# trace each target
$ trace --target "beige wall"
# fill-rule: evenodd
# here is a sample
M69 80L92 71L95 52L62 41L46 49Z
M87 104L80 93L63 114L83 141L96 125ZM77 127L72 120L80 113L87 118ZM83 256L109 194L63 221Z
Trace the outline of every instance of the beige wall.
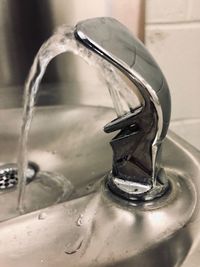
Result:
M95 17L106 16L110 16L115 18L122 22L125 25L135 33L133 34L139 35L143 38L143 28L144 18L142 9L144 5L144 0L93 0L95 1L89 0L67 0L68 2L67 6L71 8L66 8L66 0L49 0L51 8L53 11L55 19L54 23L58 26L64 23L71 23L69 24L74 25L79 21L90 18Z
M152 53L163 70L170 87L172 98L172 119L195 117L200 116L200 105L199 101L200 97L200 21L200 0L166 0L162 1L158 0L146 0L146 44L148 48Z

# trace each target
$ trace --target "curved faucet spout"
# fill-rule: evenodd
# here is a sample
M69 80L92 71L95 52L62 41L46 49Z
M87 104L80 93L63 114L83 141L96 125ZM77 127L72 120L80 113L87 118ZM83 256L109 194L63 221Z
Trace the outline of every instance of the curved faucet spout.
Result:
M167 182L160 167L161 144L167 132L170 119L171 107L170 95L167 83L158 65L140 41L135 38L127 28L113 18L94 18L78 23L75 30L75 36L77 40L112 64L126 76L137 88L144 100L140 107L132 108L128 112L109 123L104 128L105 132L112 132L117 130L121 131L112 139L111 144L113 151L113 164L112 173L109 175L108 184L112 191L128 199L139 199L148 200L159 196L165 192L168 186Z

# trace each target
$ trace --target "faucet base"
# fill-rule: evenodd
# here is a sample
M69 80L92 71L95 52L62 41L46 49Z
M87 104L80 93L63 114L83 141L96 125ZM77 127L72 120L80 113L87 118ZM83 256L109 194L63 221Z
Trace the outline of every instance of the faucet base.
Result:
M112 171L108 174L106 183L111 192L127 200L136 201L149 201L162 196L168 191L170 190L170 184L163 169L161 169L159 173L155 184L154 185L150 184L144 184L130 181L126 180L116 177L113 176Z

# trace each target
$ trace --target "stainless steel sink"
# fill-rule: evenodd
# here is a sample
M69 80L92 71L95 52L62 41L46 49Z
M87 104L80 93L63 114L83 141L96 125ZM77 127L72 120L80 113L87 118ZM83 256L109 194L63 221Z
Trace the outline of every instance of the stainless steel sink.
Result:
M170 95L168 85L158 65L144 47L122 24L111 18L95 18L78 23L67 35L64 27L56 34L61 43L70 37L77 49L86 51L88 56L94 56L105 75L114 75L118 89L118 96L114 102L120 109L116 109L118 118L110 108L81 105L54 106L37 108L32 127L29 142L29 174L33 173L26 186L25 205L26 214L20 215L17 211L17 185L16 170L7 168L16 162L19 133L22 113L20 109L0 110L1 127L0 132L0 236L0 266L7 267L29 266L74 267L130 267L134 266L151 267L185 267L198 266L200 218L199 210L200 198L200 152L178 136L171 132L166 136L170 119ZM31 71L27 84L35 85L35 72ZM36 56L35 66L34 70L40 70L40 62ZM135 106L132 100L133 94L140 103ZM127 82L128 88L119 83L120 78ZM122 100L127 104L124 110ZM113 153L113 161L110 146L110 142ZM118 135L112 135L116 130ZM111 95L115 92L111 90Z
M108 144L110 136L103 133L102 128L114 115L113 110L107 108L83 106L68 106L63 106L44 108L37 108L31 131L30 144L30 160L38 164L41 170L60 173L70 180L74 187L74 190L68 201L26 214L0 223L0 266L6 267L41 266L127 266L171 266L179 266L185 258L190 263L188 254L194 253L199 240L200 215L199 214L200 156L198 151L173 133L169 134L163 145L163 165L171 182L172 190L159 199L142 204L130 203L115 196L108 190L103 178L105 174L110 171L111 161L111 150ZM16 162L17 143L21 118L21 110L0 110L1 127L0 136L1 164L8 162ZM7 192L0 196L6 201L6 194L13 194L13 192ZM1 204L1 212L5 209ZM17 199L13 198L13 203Z

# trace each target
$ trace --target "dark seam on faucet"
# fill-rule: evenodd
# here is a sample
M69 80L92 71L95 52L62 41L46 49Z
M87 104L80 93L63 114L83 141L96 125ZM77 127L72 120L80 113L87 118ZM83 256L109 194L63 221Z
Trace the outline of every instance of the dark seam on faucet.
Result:
M141 169L146 173L149 175L151 175L151 171L147 170L149 169L145 167L137 158L132 155L131 154L130 160L129 158L130 162L134 163Z
M162 83L160 89L156 92L157 94L162 90L164 83L164 77L162 77Z
M134 68L132 67L134 66L136 62L137 53L136 46L135 48L135 52L134 50L135 54L135 58L134 56L133 61L131 65L130 64L130 68Z

